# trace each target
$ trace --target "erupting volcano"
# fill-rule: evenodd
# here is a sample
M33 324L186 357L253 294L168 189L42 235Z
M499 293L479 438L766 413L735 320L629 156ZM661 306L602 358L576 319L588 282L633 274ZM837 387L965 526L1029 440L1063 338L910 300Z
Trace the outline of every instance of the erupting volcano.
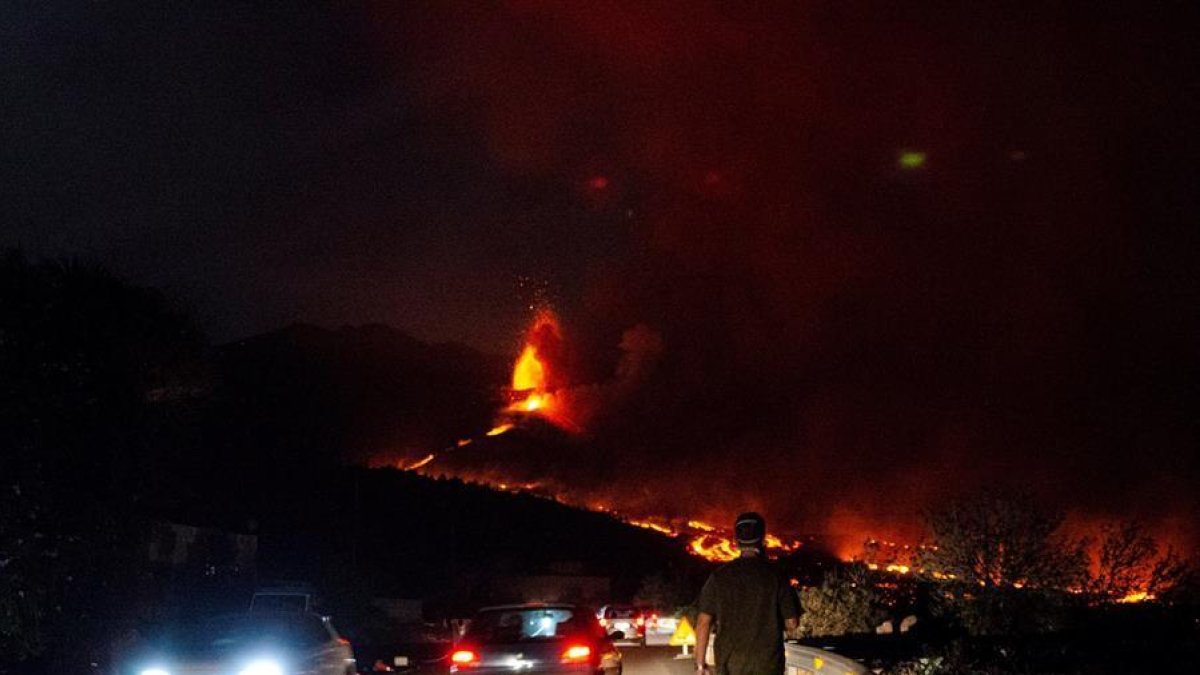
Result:
M538 416L565 430L578 431L577 427L571 420L565 406L554 396L554 390L562 384L555 361L561 349L562 337L558 319L551 310L544 308L539 310L526 334L523 348L514 365L511 379L510 402L504 412L509 414Z
M574 419L569 405L571 386L564 375L561 362L563 338L560 322L551 309L543 308L537 312L525 334L521 348L512 368L510 387L505 390L506 405L499 411L496 425L482 435L483 439L491 439L529 426L528 421L534 418L548 423L554 428L574 435L584 430ZM568 505L606 513L626 523L678 539L689 553L717 563L731 560L739 555L731 532L695 518L668 518L601 506L582 498L575 498L568 488L551 489L552 481L523 482L509 479L500 471L481 472L450 467L435 464L441 453L430 453L412 463L399 465L403 469L433 476L448 475L503 491L531 493ZM803 545L798 539L768 534L765 543L768 549L784 553L794 552ZM477 447L478 438L464 438L443 453ZM626 333L622 346L647 339L643 329ZM618 370L629 371L627 364Z

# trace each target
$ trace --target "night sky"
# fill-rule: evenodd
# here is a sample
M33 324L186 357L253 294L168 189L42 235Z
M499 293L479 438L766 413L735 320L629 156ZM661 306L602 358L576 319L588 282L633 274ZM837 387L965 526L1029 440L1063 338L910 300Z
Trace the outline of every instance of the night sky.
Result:
M588 472L617 462L635 477L619 489L653 506L693 499L718 512L751 502L797 528L853 529L860 519L902 530L933 497L995 484L1026 488L1088 515L1135 514L1160 521L1165 532L1195 536L1200 476L1200 282L1197 277L1198 94L1192 17L1139 3L1062 3L646 2L303 3L190 3L175 5L45 0L0 10L0 246L19 246L33 256L77 256L169 293L187 305L217 343L303 321L332 326L382 321L429 341L458 341L493 353L512 354L533 305L549 301L562 316L570 377L594 416L587 456L550 470L568 485L596 488ZM662 496L646 486L665 474L709 485L720 475L719 496Z

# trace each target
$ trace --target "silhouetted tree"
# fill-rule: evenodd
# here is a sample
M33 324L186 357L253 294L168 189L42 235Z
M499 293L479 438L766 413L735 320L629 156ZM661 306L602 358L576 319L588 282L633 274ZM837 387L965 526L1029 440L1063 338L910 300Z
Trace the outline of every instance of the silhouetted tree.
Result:
M926 523L932 539L919 555L920 566L929 574L937 573L941 579L949 578L967 586L1068 589L1082 587L1086 576L1085 542L1071 538L1063 532L1064 513L1040 506L1034 499L1017 495L988 495L951 503L926 515Z
M1014 634L1052 630L1061 627L1067 608L1073 604L1070 591L1081 592L1087 579L1086 541L1071 538L1063 532L1064 514L1041 506L1035 499L1020 495L983 495L951 503L926 515L931 541L921 551L917 562L922 574L938 583L936 611L956 618L972 634Z
M4 444L0 468L4 498L0 500L0 556L4 561L0 594L0 637L4 642L0 662L31 658L51 645L65 645L69 633L74 654L84 658L90 631L105 624L98 618L128 609L122 595L136 576L137 540L143 535L134 518L137 502L152 491L164 492L173 485L165 477L164 445L153 441L172 402L194 387L204 343L197 330L157 292L131 285L100 269L73 262L30 262L18 252L0 253L0 438Z
M45 501L40 495L40 484L30 478L6 474L4 484L0 486L0 653L6 654L3 660L23 661L41 653L45 649L47 637L42 627L52 620L54 598L60 597L65 578L60 572L63 544L61 536L49 530Z
M1105 601L1115 601L1128 598L1156 598L1168 595L1182 584L1191 574L1190 566L1173 548L1163 549L1152 535L1148 534L1143 524L1133 519L1105 525L1098 545L1096 570L1089 578L1087 590L1095 597Z
M799 633L805 637L813 637L874 632L874 628L886 617L878 604L878 598L871 588L864 567L857 565L843 571L833 570L827 573L819 586L801 589L800 600L803 611L800 618Z

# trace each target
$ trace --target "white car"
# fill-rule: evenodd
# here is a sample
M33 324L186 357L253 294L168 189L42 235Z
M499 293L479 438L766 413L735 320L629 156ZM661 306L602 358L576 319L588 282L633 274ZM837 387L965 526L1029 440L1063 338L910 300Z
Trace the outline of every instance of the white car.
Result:
M677 629L680 621L672 614L665 614L652 610L646 610L645 617L644 642L646 646L667 645Z
M642 641L645 627L645 618L640 610L636 607L624 605L609 605L601 608L597 613L598 618L601 625L609 636L615 639L636 642Z
M352 675L358 670L349 642L338 635L327 617L304 612L249 612L195 622L189 625L169 627L157 636L119 671L123 675Z

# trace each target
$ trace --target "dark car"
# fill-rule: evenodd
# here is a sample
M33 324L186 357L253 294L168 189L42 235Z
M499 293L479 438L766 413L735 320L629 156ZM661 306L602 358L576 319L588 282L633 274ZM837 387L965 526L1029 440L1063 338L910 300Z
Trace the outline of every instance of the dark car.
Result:
M561 673L619 675L622 671L622 657L599 623L593 609L567 604L524 604L486 608L480 611L469 624L465 633L450 655L451 673L493 673L521 671L543 674Z
M347 675L356 673L356 663L348 641L340 637L326 617L304 612L251 612L218 617L165 628L152 637L119 671L123 675Z

